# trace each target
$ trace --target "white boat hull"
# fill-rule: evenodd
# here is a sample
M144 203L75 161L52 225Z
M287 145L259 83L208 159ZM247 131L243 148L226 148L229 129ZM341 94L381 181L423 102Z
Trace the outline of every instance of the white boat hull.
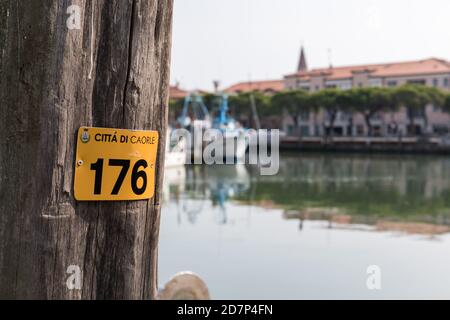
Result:
M245 158L246 153L248 146L248 140L244 135L236 137L224 137L223 141L224 143L222 148L218 147L214 148L214 151L210 150L212 154L211 155L214 159L237 160L241 160ZM209 147L207 144L202 146L202 145L192 148L191 153L187 155L188 159L193 155L195 160L197 156L208 157L209 155L205 148ZM199 148L202 152L195 152L195 148Z
M177 141L175 145L172 146L171 139L171 129L168 132L166 144L165 161L165 168L173 168L183 166L186 164L186 155L187 157L186 143L184 139Z
M184 152L168 152L167 154L166 152L165 163L165 168L171 168L175 167L184 166L186 162L186 153Z

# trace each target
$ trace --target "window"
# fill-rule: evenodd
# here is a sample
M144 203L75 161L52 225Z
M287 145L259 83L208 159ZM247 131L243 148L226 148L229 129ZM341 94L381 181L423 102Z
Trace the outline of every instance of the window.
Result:
M314 133L316 136L320 136L321 134L321 127L319 125L315 125L314 128Z
M352 117L352 113L348 112L341 112L339 113L337 118L341 121L349 121Z
M434 125L433 128L433 133L439 135L445 135L449 133L449 128L447 126L443 125Z
M383 118L381 113L379 112L378 112L374 114L372 118L374 120L382 120L382 118Z
M394 121L390 123L389 124L387 128L388 130L388 134L391 135L397 135L399 133L399 129L398 124Z
M397 86L397 81L393 80L389 80L388 82L387 80L387 86L389 87L393 87Z
M342 90L346 90L351 89L352 85L351 83L344 83L340 85L340 87Z
M424 118L425 114L424 109L415 110L410 108L408 108L407 113L409 118L416 118L421 119L419 118Z
M378 78L374 79L369 79L369 86L372 87L381 87L382 85L382 80Z
M288 125L287 131L288 136L292 136L294 132L294 126L292 125Z
M439 79L435 78L433 80L433 87L438 87L439 83Z
M309 90L310 86L311 85L307 82L299 80L297 80L296 83L296 88L299 88L305 90Z
M449 78L444 78L444 87L449 87Z
M373 126L372 129L372 135L375 137L381 137L382 135L382 128L379 126Z
M412 80L408 80L407 83L412 84L425 85L426 83L427 82L423 79L416 79Z
M362 125L357 125L356 128L356 135L359 136L364 136L365 132L364 131L364 126Z
M299 116L301 121L309 121L310 115L311 114L307 111L302 111L300 112L300 116Z
M310 91L310 87L308 86L301 86L300 89L306 91Z
M310 136L309 126L301 126L301 135L304 136Z

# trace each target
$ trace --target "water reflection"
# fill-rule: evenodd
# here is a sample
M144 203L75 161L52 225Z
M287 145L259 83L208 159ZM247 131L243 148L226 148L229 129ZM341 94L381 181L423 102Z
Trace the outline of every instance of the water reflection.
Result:
M177 205L178 224L182 222L182 216L184 215L189 223L195 224L199 216L203 212L206 202L210 201L214 210L216 221L219 225L227 223L227 211L226 206L227 202L243 194L250 189L251 179L248 171L245 165L236 165L224 166L189 166L178 168L173 168L166 170L165 183L165 201L174 201Z
M214 299L327 299L400 298L405 299L450 298L450 257L448 253L450 247L449 218L450 162L446 157L315 154L298 155L282 154L279 174L275 176L260 176L258 168L243 166L194 166L166 171L165 200L162 210L159 253L159 277L162 284L178 271L191 270L200 275L206 282ZM383 291L371 291L366 288L367 268L371 265L381 266L383 276Z
M300 231L306 221L327 221L327 228L354 229L372 231L387 231L411 234L434 235L450 232L450 160L444 157L385 155L353 155L319 154L282 154L279 173L274 176L260 176L257 168L243 165L235 166L189 166L182 168L166 170L165 199L177 204L178 223L182 223L183 219L194 225L200 216L204 213L205 203L211 201L216 224L227 224L227 203L233 201L242 205L259 206L268 209L275 208L283 210L282 218L287 220L298 219Z

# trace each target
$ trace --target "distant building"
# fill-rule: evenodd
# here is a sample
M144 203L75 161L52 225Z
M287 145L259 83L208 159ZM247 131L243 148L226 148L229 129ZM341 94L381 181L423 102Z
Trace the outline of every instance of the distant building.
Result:
M284 84L287 89L303 89L312 92L327 88L349 89L355 87L392 87L409 83L420 84L437 87L448 90L450 89L450 62L441 59L433 58L428 59L406 62L377 64L353 66L341 67L332 67L308 70L305 62L299 64L299 70L298 72L284 76ZM300 61L305 61L304 53L302 49Z
M307 72L308 68L307 67L306 57L303 46L302 45L301 49L299 61L297 71L297 73L302 73Z
M225 93L232 94L236 94L250 92L254 91L259 92L265 94L271 95L283 90L284 88L284 80L261 80L259 81L254 81L242 82L235 84L224 90Z
M284 76L284 88L289 89L302 89L310 92L314 92L328 88L348 89L362 87L394 87L406 84L419 84L436 87L445 90L450 90L450 62L441 59L433 58L415 61L392 63L387 63L340 67L332 67L308 70L304 51L302 47L297 72ZM410 124L406 108L394 113L386 112L380 112L371 120L373 136L389 136L427 134L432 135L442 135L450 133L450 115L431 105L425 107L425 115L418 114L414 121L414 127ZM320 136L327 132L332 132L336 136L364 136L368 135L368 128L361 113L349 114L340 111L332 128L331 129L327 112L321 111L316 114L305 112L301 115L299 121L300 127L296 128L294 119L287 113L282 120L282 128L289 135L314 136Z
M178 84L177 84L173 86L170 86L169 91L169 95L170 99L181 99L186 97L189 93L188 91L181 89L180 89Z
M199 89L195 90L188 91L180 88L178 84L177 84L173 86L170 86L169 91L169 95L170 99L174 99L174 100L178 99L182 99L191 94L192 93L198 94L201 95L209 94L210 92L208 91Z

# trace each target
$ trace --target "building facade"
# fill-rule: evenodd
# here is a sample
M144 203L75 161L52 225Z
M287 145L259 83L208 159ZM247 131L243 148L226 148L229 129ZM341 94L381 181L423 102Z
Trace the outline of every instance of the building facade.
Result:
M284 76L284 87L289 90L298 89L314 92L328 88L336 88L344 90L361 87L394 87L406 84L420 84L439 88L443 90L450 90L450 62L441 59L433 58L416 61L341 67L332 67L308 70L303 49L301 51L298 72ZM417 115L412 128L408 117L406 107L395 113L381 112L371 120L372 128L372 135L376 136L411 135L421 134L434 135L444 135L449 133L450 123L450 115L429 104L425 109L426 115ZM329 128L329 116L322 111L316 114L305 113L299 118L300 128L296 128L294 120L287 114L283 119L283 128L288 135L316 136L324 134L324 130L332 131L335 136L367 136L368 130L363 115L358 113L348 114L340 112L332 128Z

